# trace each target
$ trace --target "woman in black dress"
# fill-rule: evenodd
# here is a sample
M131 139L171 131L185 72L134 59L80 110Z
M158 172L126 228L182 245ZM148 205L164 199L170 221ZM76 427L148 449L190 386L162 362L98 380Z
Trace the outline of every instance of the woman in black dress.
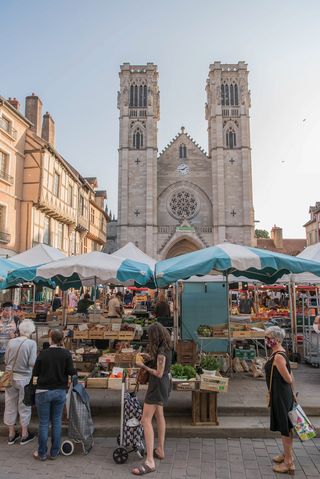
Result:
M284 451L282 455L277 456L273 459L276 464L273 468L274 472L283 473L292 473L296 470L293 461L293 453L292 448L293 444L292 425L288 416L288 412L292 409L294 401L293 384L293 379L288 358L282 345L285 335L285 331L275 325L267 329L265 335L266 346L272 349L272 354L267 362L265 366L267 386L270 394L270 430L280 432L282 440Z
M148 331L149 345L149 353L152 367L149 367L142 363L137 363L137 367L144 368L149 374L149 378L148 389L145 398L142 418L141 422L144 428L147 456L145 462L131 471L135 475L143 475L155 471L155 458L160 459L164 459L164 446L166 425L164 415L163 408L167 405L170 391L170 380L169 375L172 357L172 349L170 336L168 330L159 323L155 323L149 327ZM152 424L152 420L155 415L158 434L158 446L154 449L154 432Z

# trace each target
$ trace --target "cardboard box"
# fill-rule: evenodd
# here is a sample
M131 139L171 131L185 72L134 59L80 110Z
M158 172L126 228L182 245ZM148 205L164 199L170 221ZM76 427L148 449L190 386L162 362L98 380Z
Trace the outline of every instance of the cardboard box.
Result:
M108 378L101 378L89 377L88 379L87 377L86 384L87 388L106 389L108 388Z
M210 391L215 392L224 393L228 392L228 387L229 379L223 377L219 375L212 376L210 375L202 374L200 377L200 390Z

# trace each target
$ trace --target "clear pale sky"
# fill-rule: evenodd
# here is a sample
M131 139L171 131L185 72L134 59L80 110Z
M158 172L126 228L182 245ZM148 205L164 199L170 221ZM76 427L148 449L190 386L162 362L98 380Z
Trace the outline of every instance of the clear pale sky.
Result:
M0 0L0 19L1 60L0 95L19 98L24 107L24 97L34 92L42 98L44 111L49 111L55 120L57 150L85 176L98 176L99 188L108 190L108 207L117 212L117 175L118 111L116 107L119 65L126 61L134 64L157 63L160 72L161 116L159 124L159 152L183 126L201 146L207 149L207 133L204 115L205 85L210 63L216 60L227 63L244 60L248 63L250 72L249 80L252 97L251 124L252 160L255 216L260 222L258 227L270 230L274 223L283 228L285 237L305 237L303 225L309 218L308 207L319 199L320 113L320 2L316 0L221 1L211 0L27 0Z

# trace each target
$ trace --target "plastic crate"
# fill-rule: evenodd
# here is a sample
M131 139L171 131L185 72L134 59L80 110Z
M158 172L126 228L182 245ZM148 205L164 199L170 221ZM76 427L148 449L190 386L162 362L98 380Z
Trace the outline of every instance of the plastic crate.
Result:
M251 360L255 359L256 355L256 351L253 349L237 349L239 348L235 349L235 357L238 358L245 360Z

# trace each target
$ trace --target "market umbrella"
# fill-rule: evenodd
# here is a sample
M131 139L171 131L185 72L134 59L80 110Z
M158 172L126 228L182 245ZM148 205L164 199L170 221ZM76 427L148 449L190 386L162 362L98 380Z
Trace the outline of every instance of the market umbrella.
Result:
M16 263L10 260L2 258L0 258L0 281L3 282L5 281L9 272L14 269L21 267L21 264ZM3 289L3 287L0 288Z
M232 274L237 277L242 276L260 281L269 284L274 284L283 274L309 272L320 277L320 263L305 259L282 254L270 251L228 243L218 245L183 255L158 262L155 267L155 280L158 287L164 287L180 279L186 279L194 275L205 275L213 271L222 273L225 275Z
M64 253L63 253L58 249L45 244L39 244L13 257L15 262L25 266L35 266L49 263L50 262L62 259L66 257Z
M78 281L86 285L93 285L109 282L127 283L131 281L139 284L144 285L152 281L153 277L153 273L150 267L146 264L114 256L97 251L77 256L73 256L36 268L36 275L42 278L51 279L64 289L68 287L78 287L73 284Z
M112 252L112 256L115 256L128 259L139 262L148 264L153 271L155 265L157 261L151 257L149 256L141 250L135 245L131 242L128 242L128 243L118 250L113 253Z

